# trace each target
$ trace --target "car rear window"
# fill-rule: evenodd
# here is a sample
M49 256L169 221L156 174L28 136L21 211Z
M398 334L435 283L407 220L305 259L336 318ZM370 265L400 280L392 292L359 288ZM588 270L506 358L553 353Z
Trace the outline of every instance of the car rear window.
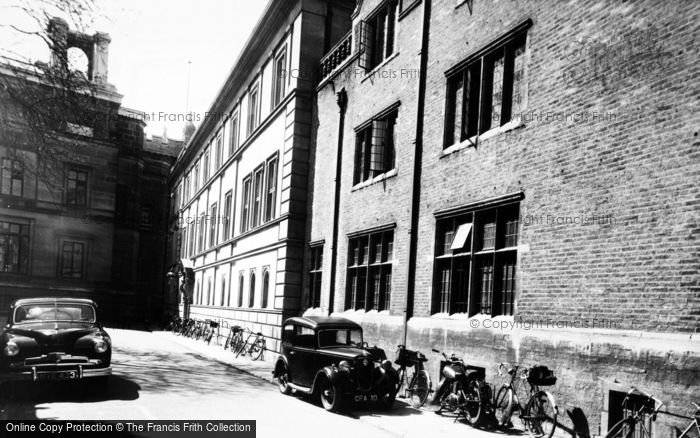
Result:
M94 307L88 304L70 303L34 303L32 304L20 305L15 308L13 321L16 323L25 323L45 321L69 322L73 321L80 322L95 322L96 319Z

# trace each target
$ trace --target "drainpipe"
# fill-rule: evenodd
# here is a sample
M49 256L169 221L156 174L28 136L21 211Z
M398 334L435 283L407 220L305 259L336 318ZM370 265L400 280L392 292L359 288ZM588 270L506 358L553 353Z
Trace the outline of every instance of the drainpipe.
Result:
M339 112L337 153L336 162L335 184L333 218L333 225L331 245L331 257L330 288L328 311L329 316L332 314L334 306L335 289L336 279L336 268L337 258L339 215L342 168L342 154L343 148L344 126L347 103L347 93L343 87L336 95Z
M413 316L413 304L415 292L415 283L417 259L418 227L420 208L420 191L422 164L423 134L424 122L426 88L430 21L431 5L431 0L423 0L423 18L419 77L417 99L417 105L416 128L413 167L412 190L409 236L409 258L408 262L406 306L404 322L404 328L403 345L407 345L408 320Z

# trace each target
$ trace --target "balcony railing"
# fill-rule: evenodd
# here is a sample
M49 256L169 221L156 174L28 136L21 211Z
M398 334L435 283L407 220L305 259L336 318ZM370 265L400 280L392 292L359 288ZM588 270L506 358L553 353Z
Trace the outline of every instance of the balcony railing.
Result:
M322 81L332 74L352 53L352 32L350 32L345 36L330 50L328 54L321 59L320 64L320 71L321 81Z

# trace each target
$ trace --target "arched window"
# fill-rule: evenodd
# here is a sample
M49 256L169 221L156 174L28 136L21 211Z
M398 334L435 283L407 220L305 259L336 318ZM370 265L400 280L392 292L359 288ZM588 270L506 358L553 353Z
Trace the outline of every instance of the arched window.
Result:
M269 280L269 271L265 270L263 274L262 295L262 302L261 307L263 308L267 308L268 306Z
M243 302L244 282L244 276L242 272L241 273L239 279L238 301L237 305L238 307L242 307L243 306Z
M207 281L207 285L206 302L207 305L211 305L213 300L211 298L211 279L210 277Z
M255 272L251 272L250 277L249 294L249 298L248 307L252 307L254 306L255 298Z
M83 74L88 79L88 74L89 62L88 58L85 52L81 49L77 47L70 47L67 51L67 59L69 71L77 71Z
M223 307L225 302L226 281L226 278L224 277L222 277L221 289L220 294L220 306Z

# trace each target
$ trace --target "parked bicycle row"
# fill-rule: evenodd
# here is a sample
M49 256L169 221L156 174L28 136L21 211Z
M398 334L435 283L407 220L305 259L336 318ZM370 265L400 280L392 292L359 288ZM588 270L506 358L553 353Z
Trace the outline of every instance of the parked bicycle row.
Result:
M426 356L420 352L406 349L404 345L399 345L395 362L398 366L399 394L409 400L412 406L419 408L425 404L430 394L434 394L430 403L439 407L436 413L454 413L458 419L463 418L471 425L478 426L486 423L488 418L495 418L497 426L506 428L511 426L511 415L517 414L530 436L550 438L554 433L558 412L553 395L542 387L556 384L556 378L551 370L544 366L525 367L506 363L499 364L497 371L499 375L509 374L510 380L496 391L485 380L485 368L467 364L463 359L453 354L449 355L434 349L432 351L441 355L439 382L434 392L429 374L425 369ZM529 396L524 404L520 403L515 383L518 378L526 381L530 387Z
M266 340L263 334L238 325L235 325L223 328L223 332L227 334L222 334L222 325L220 321L207 320L203 320L175 317L171 322L167 329L178 335L192 338L198 340L202 340L208 344L214 340L215 345L223 345L224 350L230 350L236 357L243 356L247 356L252 360L258 360L264 357L264 353L266 349Z
M469 365L453 354L448 356L443 352L434 349L432 351L442 355L440 369L441 377L431 403L440 406L436 413L453 412L474 426L486 423L489 418L493 418L497 426L503 428L512 428L511 418L516 412L530 437L551 438L557 427L558 408L553 395L542 387L555 385L557 379L553 372L544 366L527 367L500 362L496 372L500 376L509 375L508 381L495 391L485 381L485 369ZM651 438L651 425L648 421L654 422L664 403L652 395L636 387L630 387L621 404L622 411L627 414L607 431L604 438ZM395 362L399 367L399 391L416 408L423 406L433 392L431 379L423 364L428 360L421 352L406 349L404 345L399 345ZM700 404L692 403L695 410L694 416L678 438L700 436ZM529 397L523 405L519 402L516 383L519 379L529 384ZM409 377L409 368L414 369Z

